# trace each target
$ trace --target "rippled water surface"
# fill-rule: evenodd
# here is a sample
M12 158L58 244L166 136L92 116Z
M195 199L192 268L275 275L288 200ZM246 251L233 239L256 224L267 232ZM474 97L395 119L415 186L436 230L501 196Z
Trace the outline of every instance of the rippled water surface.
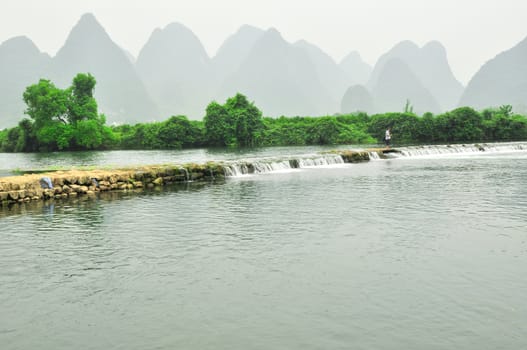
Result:
M0 210L0 349L523 349L527 343L527 160L525 152L495 155L385 160L327 168L295 169L289 172L232 178L220 183L193 183L160 191L102 196L95 200L68 200L51 203L32 203Z

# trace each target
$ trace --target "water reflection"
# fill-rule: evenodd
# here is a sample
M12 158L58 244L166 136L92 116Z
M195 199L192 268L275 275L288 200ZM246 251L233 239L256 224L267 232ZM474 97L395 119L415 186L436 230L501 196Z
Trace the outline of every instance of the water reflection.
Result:
M118 192L102 194L95 199L83 198L19 204L0 210L1 235L0 244L0 344L8 348L58 349L63 348L191 349L244 348L332 349L337 348L392 349L461 349L522 348L527 330L527 306L524 301L527 290L527 216L527 164L512 159L458 159L376 162L329 169L304 169L295 172L242 177L218 183L190 183L163 189L134 193ZM203 332L204 326L215 332Z

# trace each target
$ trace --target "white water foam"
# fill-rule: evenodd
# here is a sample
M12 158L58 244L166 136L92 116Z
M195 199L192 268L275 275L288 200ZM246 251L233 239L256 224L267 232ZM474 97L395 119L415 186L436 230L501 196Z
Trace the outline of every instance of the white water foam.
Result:
M400 152L395 152L387 154L387 157L392 158L421 158L440 157L463 156L506 153L521 152L527 152L527 143L523 142L513 142L509 143L492 143L470 144L442 145L436 145L416 146L396 148Z
M308 155L295 158L285 159L257 159L226 163L223 165L225 176L230 177L237 177L261 174L274 173L280 173L296 171L303 168L317 168L341 166L345 163L343 159L340 155Z

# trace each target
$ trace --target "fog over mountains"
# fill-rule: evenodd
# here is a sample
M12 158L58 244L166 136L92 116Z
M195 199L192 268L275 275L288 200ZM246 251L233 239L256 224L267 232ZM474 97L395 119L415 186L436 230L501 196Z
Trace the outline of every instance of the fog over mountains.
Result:
M227 38L214 57L209 57L198 37L181 23L172 23L161 29L155 29L136 59L113 41L93 15L85 14L73 28L63 46L53 58L41 52L31 40L25 37L15 37L0 44L0 128L13 126L25 116L22 95L25 88L43 78L50 79L60 87L69 86L75 74L85 71L93 74L97 80L96 93L100 111L106 114L109 122L128 123L163 120L172 115L186 115L193 120L203 118L207 104L213 100L221 102L238 92L243 93L261 109L266 116L314 116L363 111L370 113L402 111L408 99L417 114L428 112L439 113L464 104L480 108L511 104L516 108L525 110L527 103L527 39L486 63L464 89L450 69L445 48L438 41L432 41L421 47L409 41L400 42L379 58L374 68L364 62L357 51L351 51L341 62L337 62L317 46L304 40L289 44L274 27L266 30L246 25Z

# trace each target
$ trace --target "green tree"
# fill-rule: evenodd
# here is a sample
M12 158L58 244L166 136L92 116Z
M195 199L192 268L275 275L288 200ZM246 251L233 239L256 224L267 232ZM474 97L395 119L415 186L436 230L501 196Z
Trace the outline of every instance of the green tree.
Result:
M67 124L68 104L68 97L66 92L58 88L49 80L41 79L37 84L27 87L23 95L23 99L27 106L25 113L31 117L34 121L37 129L52 122L60 122L64 124Z
M68 119L71 124L74 124L79 121L86 120L93 120L98 118L98 111L97 113L98 106L93 94L96 83L95 78L90 74L78 73L73 80L72 85L67 91L69 93L68 114Z
M461 107L436 117L436 126L439 137L439 141L448 142L471 141L478 141L484 139L483 124L483 117L476 111L469 107Z
M262 112L252 103L250 103L244 95L237 93L235 96L228 99L225 105L227 112L231 117L235 124L235 137L238 145L243 146L253 146L257 145L260 134L263 127L262 116Z
M185 116L178 115L180 116L173 116L161 124L159 131L159 138L163 144L163 148L169 148L171 149L176 148L191 147L201 140L200 139L201 130L196 130L196 124L192 124Z
M36 84L28 86L23 94L23 98L27 106L26 112L33 121L19 126L24 132L24 141L23 150L51 150L86 149L95 149L108 146L114 143L116 139L111 130L105 126L106 118L98 114L96 101L92 95L97 81L91 74L80 73L75 76L70 87L64 90L58 88L48 80L42 79Z
M220 146L253 146L257 145L264 127L262 119L262 112L242 94L239 93L228 99L223 106L214 101L207 106L204 122L206 139L211 145Z
M499 111L503 116L508 117L512 115L512 111L513 107L510 105L503 105L499 107Z
M234 120L225 107L214 101L206 107L206 114L204 118L205 134L208 144L212 146L231 146L236 145L235 130L235 125Z

